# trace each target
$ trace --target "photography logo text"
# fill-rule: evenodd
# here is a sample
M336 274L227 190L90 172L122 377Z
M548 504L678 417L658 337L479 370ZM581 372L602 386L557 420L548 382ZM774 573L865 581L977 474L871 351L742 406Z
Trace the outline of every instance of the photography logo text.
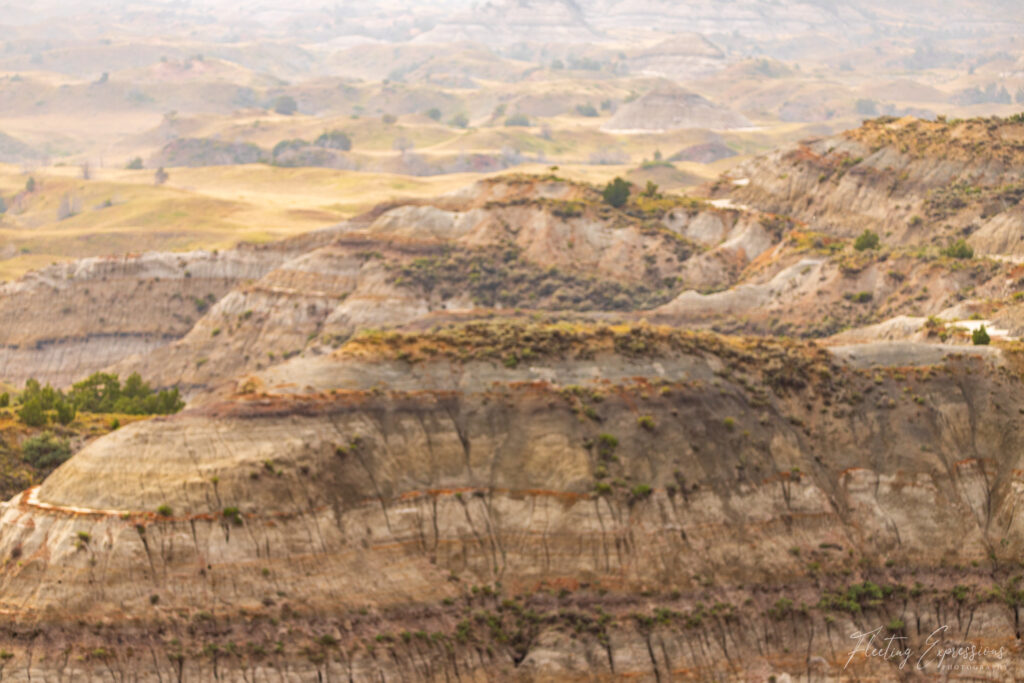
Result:
M865 659L879 659L894 663L902 670L909 668L923 670L934 667L940 671L958 671L982 668L1004 658L1008 654L1005 646L995 649L985 648L969 643L955 643L944 638L949 625L943 625L933 630L918 647L912 646L908 637L895 632L885 635L886 630L881 626L873 630L853 633L850 637L855 642L843 667L844 671L858 656Z

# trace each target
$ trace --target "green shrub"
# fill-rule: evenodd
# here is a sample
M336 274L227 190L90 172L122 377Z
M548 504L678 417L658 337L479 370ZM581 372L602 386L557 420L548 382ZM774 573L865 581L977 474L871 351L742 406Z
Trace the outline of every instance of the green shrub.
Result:
M39 427L44 426L47 422L47 418L39 399L33 397L26 401L17 412L19 420L26 425L32 427Z
M10 395L8 392L0 393L0 407L5 408L10 405Z
M873 299L872 292L862 291L855 293L848 293L844 295L845 299L854 303L870 303Z
M32 399L38 401L40 406L44 411L49 410L54 408L56 403L61 397L61 393L48 384L43 387L35 378L31 378L26 381L25 389L20 395L20 402L23 404Z
M778 599L773 606L768 611L769 616L777 620L781 620L793 611L793 602L791 599L783 597Z
M530 120L525 114L517 113L506 118L504 126L509 127L525 127L530 125Z
M21 445L23 459L34 467L41 469L48 469L60 465L70 457L71 453L69 442L65 439L59 439L51 432L47 431L27 439Z
M603 198L606 203L616 208L624 206L628 200L630 192L630 184L620 177L616 177L606 185L602 193Z
M55 404L56 416L57 421L62 425L68 425L75 419L77 411L74 406L63 399L61 399Z
M723 419L723 425L727 430L731 431L735 429L736 422L733 417L727 417Z
M141 157L135 157L126 165L126 169L131 170L140 170L144 168L144 163Z
M647 198L656 199L661 197L659 191L659 186L652 181L648 180L646 184L645 189L641 192L641 196Z
M649 431L653 431L656 425L654 420L650 415L646 415L638 418L637 422L640 427Z
M239 508L232 506L223 508L222 516L237 525L241 525L243 521Z
M297 112L298 108L296 100L292 97L287 95L277 97L273 102L272 107L274 112L283 115L291 115Z
M857 237L854 242L854 248L858 251L863 251L869 249L877 249L879 245L879 238L878 234L870 230L865 230L862 234Z
M458 113L454 115L448 122L450 126L458 128L467 128L469 124L468 117L463 113Z
M597 452L600 457L607 460L612 458L615 450L618 447L619 441L614 435L603 433L598 436L597 443Z
M595 492L599 495L608 495L612 492L612 488L610 484L606 482L599 481L595 483L594 488Z
M156 510L157 514L164 517L170 517L173 513L172 508L165 504L159 506Z
M271 153L275 159L279 156L289 151L306 147L310 144L303 139L285 139L287 140L282 140L275 144Z
M974 345L988 345L990 342L990 337L986 330L984 325L981 325L980 327L972 332L972 341Z
M652 492L652 488L646 484L638 484L632 488L631 495L634 499L639 500L649 497Z
M592 105L588 103L589 104L585 104L577 105L575 108L577 115L585 117L597 117L599 114L596 108Z
M424 114L429 118L435 121L440 121L442 114L438 108L434 107L429 109Z
M80 411L95 413L121 413L137 415L148 414L171 414L179 411L184 405L176 388L155 392L136 372L129 376L122 385L117 374L95 373L88 378L73 385L67 400Z
M866 608L875 608L881 606L884 600L892 596L894 589L890 586L880 586L868 580L862 583L850 585L844 593L825 593L817 604L820 609L842 611L854 614L859 613Z
M318 147L347 151L351 149L352 145L351 140L347 134L339 130L332 130L323 133L317 137L313 144Z
M974 255L974 251L972 247L967 244L965 240L961 238L952 243L940 252L945 256L958 259L971 259Z

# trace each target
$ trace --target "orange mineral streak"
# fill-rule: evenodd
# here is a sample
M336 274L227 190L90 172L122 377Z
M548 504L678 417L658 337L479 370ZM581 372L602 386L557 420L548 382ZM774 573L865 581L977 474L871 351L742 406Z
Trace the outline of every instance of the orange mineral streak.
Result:
M96 509L59 505L43 502L38 499L39 486L25 490L18 499L18 507L23 510L85 518L101 518L118 517L131 524L191 521L195 520L214 521L223 518L220 513L208 512L185 515L162 516L154 512L125 510ZM514 499L533 498L552 498L571 504L594 498L594 494L551 490L464 487L460 488L431 489L407 491L385 502L407 502L427 497L434 498L448 496L481 494L486 495L504 495ZM311 512L318 513L327 510L330 506L322 505L301 513L283 512L264 512L258 515L242 515L248 519L261 519L265 521L276 519L286 519ZM380 505L380 500L376 498L367 498L357 502L361 505ZM30 518L26 524L32 524Z

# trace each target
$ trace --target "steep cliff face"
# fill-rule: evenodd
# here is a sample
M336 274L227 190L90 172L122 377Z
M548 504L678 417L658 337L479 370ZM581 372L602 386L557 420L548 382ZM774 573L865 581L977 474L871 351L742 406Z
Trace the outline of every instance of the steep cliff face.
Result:
M803 237L788 240L757 268L748 268L737 285L721 291L701 293L690 289L646 314L649 320L677 324L709 325L718 331L799 335L806 337L826 337L847 330L858 330L902 315L920 318L912 332L928 333L924 326L927 316L938 316L952 320L1003 308L997 317L1017 334L1020 329L1020 307L1014 297L1020 286L1020 268L1010 263L978 260L967 265L950 259L921 258L912 254L890 252L858 254L835 254L826 249L800 247Z
M956 347L935 347L930 366L885 368L886 350L862 351L856 360L811 344L731 338L654 328L478 323L421 334L377 333L358 337L331 355L296 359L245 379L177 416L130 425L88 446L36 489L5 504L0 530L2 605L12 624L0 634L7 670L43 675L253 678L317 676L562 680L610 676L699 679L840 672L849 654L851 632L878 627L906 636L918 648L935 628L949 625L948 639L1010 649L984 660L983 680L1016 677L1017 588L1012 576L1024 539L1017 516L1022 388L1014 350L963 356ZM856 656L848 672L886 678L899 675L895 662ZM71 624L95 624L87 635Z
M259 278L286 258L283 250L252 247L243 247L225 252L155 253L123 258L93 258L49 267L31 274L16 282L0 286L0 377L19 385L29 377L64 386L127 356L151 351L185 335L210 306L243 281Z

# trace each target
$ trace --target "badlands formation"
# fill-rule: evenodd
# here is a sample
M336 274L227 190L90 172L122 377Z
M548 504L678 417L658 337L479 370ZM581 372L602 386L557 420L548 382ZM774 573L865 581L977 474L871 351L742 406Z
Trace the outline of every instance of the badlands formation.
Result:
M93 441L37 486L12 497L0 511L0 675L9 680L255 681L366 680L812 680L958 677L961 665L980 681L1021 679L1019 617L1024 529L1015 516L1020 502L1024 356L1020 342L1022 277L1012 234L1021 230L1019 155L1024 122L1000 119L933 123L878 118L858 130L749 161L694 200L635 189L624 207L606 205L598 189L551 175L496 177L433 200L386 204L335 227L259 248L93 260L48 267L0 290L1 328L0 365L11 382L34 376L62 386L100 368L139 373L159 386L178 385L190 402L184 412L131 423ZM904 669L897 658L850 656L854 633L875 631L913 650ZM938 628L945 646L975 646L975 661L929 649ZM1002 332L987 346L971 346L969 329L983 321ZM27 316L45 298L67 302L59 316Z

